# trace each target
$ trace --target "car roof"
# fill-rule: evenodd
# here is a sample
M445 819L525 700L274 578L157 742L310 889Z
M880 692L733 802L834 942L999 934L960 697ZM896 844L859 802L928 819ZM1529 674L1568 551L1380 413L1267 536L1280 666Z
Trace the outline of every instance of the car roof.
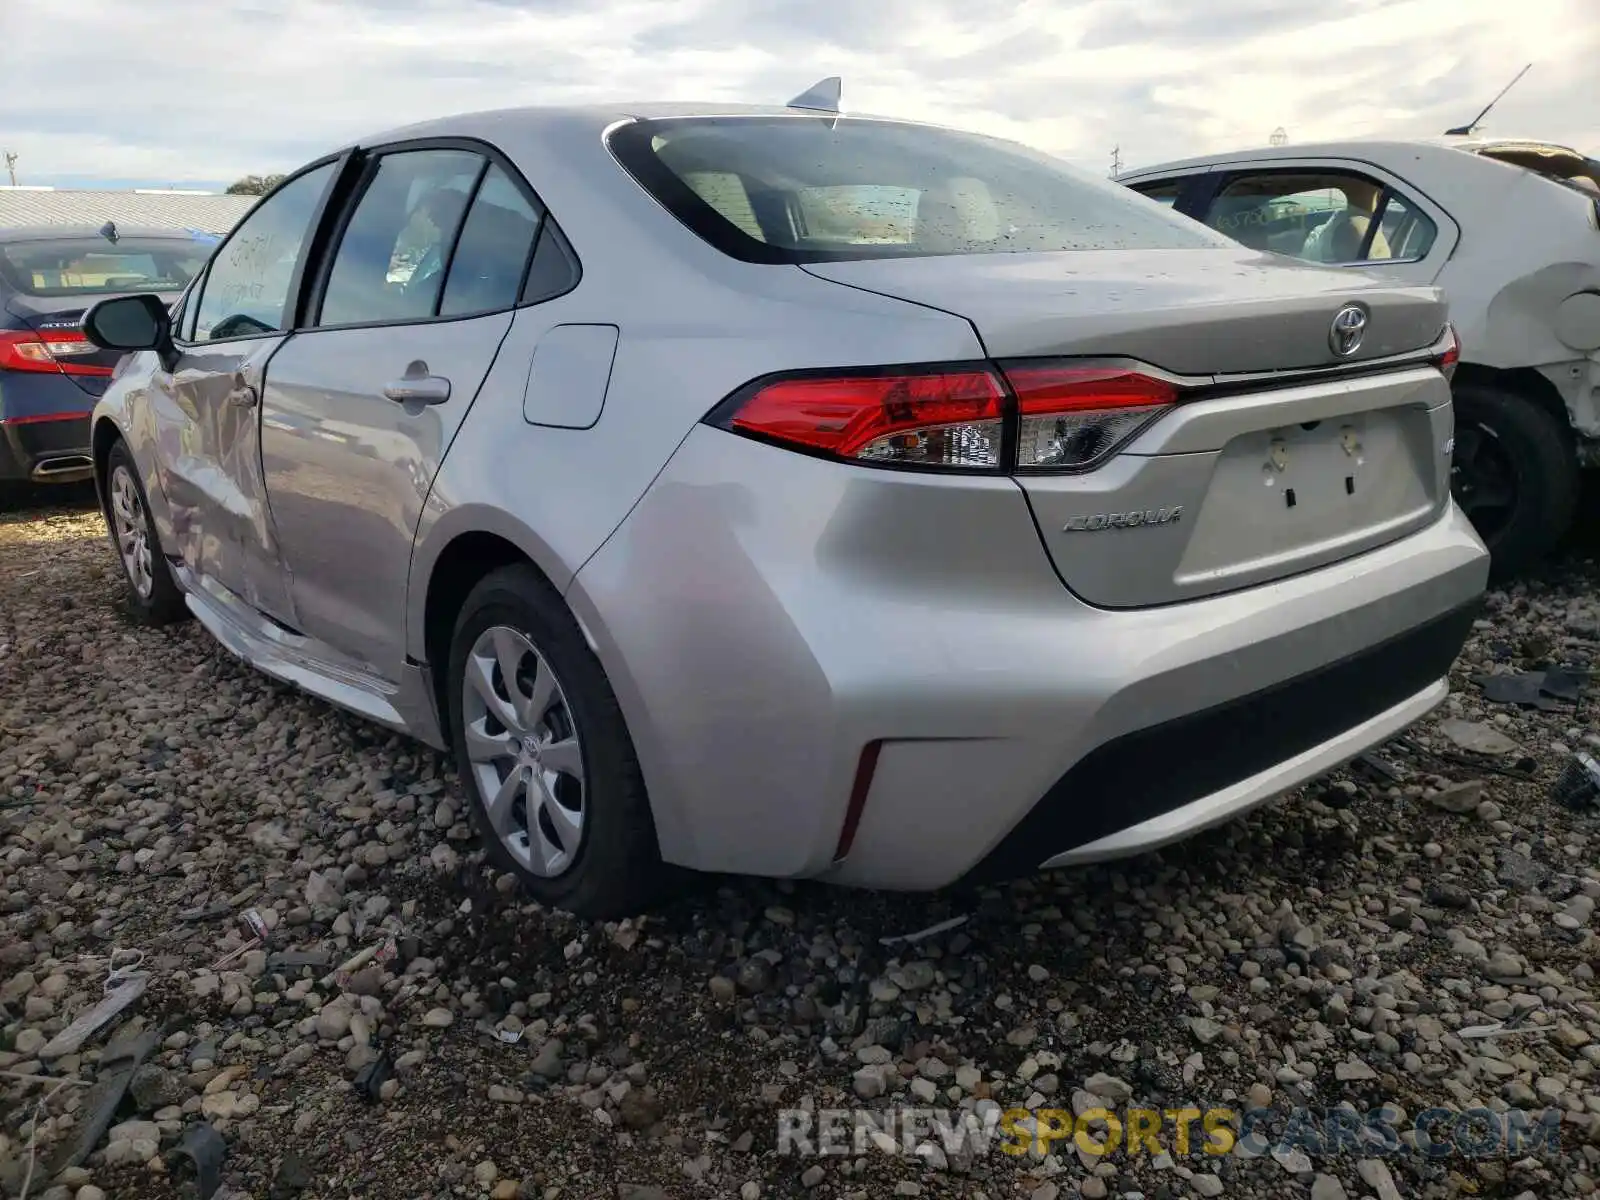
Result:
M12 243L61 239L102 239L101 226L72 224L44 224L36 225L0 227L0 243ZM202 237L187 230L168 227L140 226L118 224L115 229L119 238L129 238L183 241L204 241L211 236Z
M524 135L555 134L588 125L597 133L618 122L693 117L721 117L736 116L860 120L942 128L934 123L866 113L840 114L785 106L697 102L653 102L517 107L460 113L376 132L339 146L335 154L355 147L381 145L388 142L431 137L462 136L488 140L511 129Z
M1367 139L1261 146L1170 161L1133 168L1117 175L1118 180L1132 179L1154 174L1180 171L1238 161L1313 158L1379 159L1396 156L1414 157L1418 152L1429 153L1447 149L1478 154L1487 150L1530 149L1543 148L1583 157L1576 151L1540 138L1474 138L1438 136L1403 139Z

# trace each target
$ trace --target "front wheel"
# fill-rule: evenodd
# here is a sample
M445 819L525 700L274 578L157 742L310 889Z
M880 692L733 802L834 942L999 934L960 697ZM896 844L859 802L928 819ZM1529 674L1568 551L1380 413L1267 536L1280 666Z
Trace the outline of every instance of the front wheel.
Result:
M452 741L463 787L493 863L519 876L539 902L592 918L613 918L639 912L653 897L663 876L653 823L640 769L618 704L601 667L557 593L530 567L512 566L492 572L473 589L457 618L448 671Z
M128 592L128 608L135 618L150 625L166 625L187 619L190 614L182 594L173 580L137 469L125 444L119 440L111 449L107 464L105 514L109 535L117 553Z
M1568 432L1543 405L1512 392L1479 383L1464 383L1454 389L1455 446L1452 464L1452 490L1458 505L1469 518L1491 554L1493 573L1507 579L1532 567L1552 550L1571 525L1579 491L1579 468Z

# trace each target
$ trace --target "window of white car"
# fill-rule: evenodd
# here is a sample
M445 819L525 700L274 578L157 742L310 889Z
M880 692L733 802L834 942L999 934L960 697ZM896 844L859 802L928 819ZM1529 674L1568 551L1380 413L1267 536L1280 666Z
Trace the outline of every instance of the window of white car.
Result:
M273 333L285 327L290 294L299 260L323 194L334 174L335 163L326 163L296 178L253 208L215 255L202 284L192 328L184 331L189 340L200 342Z
M1169 208L1174 207L1188 181L1188 177L1175 180L1164 181L1148 184L1134 184L1130 185L1133 190Z
M1312 172L1297 170L1241 174L1228 180L1213 199L1203 219L1209 226L1252 248L1323 264L1414 261L1426 256L1438 232L1431 218L1384 184L1352 171Z

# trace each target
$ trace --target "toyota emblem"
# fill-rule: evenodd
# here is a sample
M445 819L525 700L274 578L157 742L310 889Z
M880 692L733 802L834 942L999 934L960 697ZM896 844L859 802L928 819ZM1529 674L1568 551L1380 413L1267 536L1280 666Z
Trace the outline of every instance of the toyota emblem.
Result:
M1330 350L1338 357L1347 358L1356 353L1362 343L1368 322L1367 312L1360 306L1351 303L1340 309L1333 319L1329 335Z

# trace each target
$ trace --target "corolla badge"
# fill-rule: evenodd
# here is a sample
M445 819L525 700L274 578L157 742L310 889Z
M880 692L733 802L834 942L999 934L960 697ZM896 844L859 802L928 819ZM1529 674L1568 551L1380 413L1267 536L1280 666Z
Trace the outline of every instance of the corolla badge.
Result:
M1183 509L1181 505L1147 510L1072 516L1063 527L1063 532L1096 531L1168 524L1181 518Z
M1368 323L1367 313L1361 306L1350 304L1340 309L1333 319L1329 335L1329 347L1336 356L1346 358L1356 353L1361 346Z

